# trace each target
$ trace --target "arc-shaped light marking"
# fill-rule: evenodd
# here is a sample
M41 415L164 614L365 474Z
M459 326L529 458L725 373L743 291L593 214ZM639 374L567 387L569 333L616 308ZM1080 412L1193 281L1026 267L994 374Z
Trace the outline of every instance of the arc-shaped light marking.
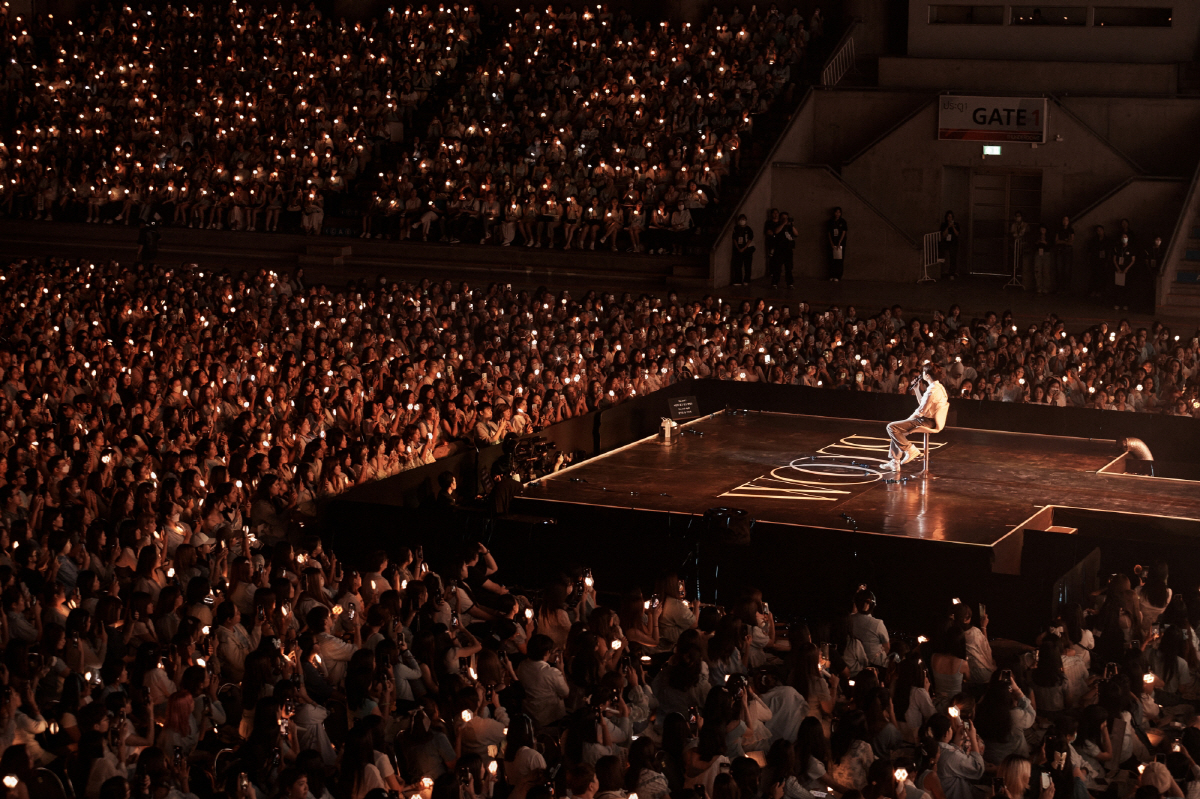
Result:
M814 455L793 459L789 464L775 468L770 473L735 487L718 496L725 497L752 497L772 499L834 502L854 492L845 489L877 482L885 477L882 465L887 459L890 439L852 434L822 448ZM930 450L943 447L945 442L930 442ZM875 460L880 466L872 465ZM840 453L836 450L849 450Z

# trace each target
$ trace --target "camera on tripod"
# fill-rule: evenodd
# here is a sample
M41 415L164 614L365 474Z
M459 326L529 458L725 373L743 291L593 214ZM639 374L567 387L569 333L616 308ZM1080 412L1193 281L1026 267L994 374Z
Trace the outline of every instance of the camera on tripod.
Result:
M509 434L512 438L507 437L503 444L504 450L508 455L512 470L520 475L522 480L532 480L553 470L557 456L557 445L543 437L518 438L513 434Z

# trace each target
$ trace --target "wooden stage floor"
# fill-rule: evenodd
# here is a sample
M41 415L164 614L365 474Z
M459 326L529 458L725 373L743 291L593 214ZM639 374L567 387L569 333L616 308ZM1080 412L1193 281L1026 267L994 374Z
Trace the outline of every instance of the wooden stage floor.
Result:
M584 462L525 488L526 500L693 514L718 506L740 508L764 522L993 547L1047 505L1200 520L1200 483L1097 473L1120 454L1112 441L950 428L934 437L930 481L920 479L920 461L906 466L900 475L911 478L903 482L879 468L888 455L883 423L835 418L752 412L745 416L713 415L686 425L704 435L683 434L669 447L650 438Z

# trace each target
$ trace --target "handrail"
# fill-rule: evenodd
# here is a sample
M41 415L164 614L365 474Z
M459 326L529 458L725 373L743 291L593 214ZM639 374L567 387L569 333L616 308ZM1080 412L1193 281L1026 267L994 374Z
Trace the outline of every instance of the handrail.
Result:
M1057 95L1047 92L1046 96L1054 101L1058 109L1068 115L1074 122L1082 127L1130 166L1139 174L1144 174L1145 170L1132 158L1119 148L1106 136L1102 135L1077 114L1067 107Z
M827 87L835 85L848 72L848 67L844 68L837 76L837 78L831 81L826 77L839 59L844 62L843 52L848 49L853 57L854 46L853 41L853 33L861 19L856 17L848 26L822 67L821 73L823 86Z
M1156 287L1156 305L1164 304L1170 293L1170 286L1178 272L1178 265L1186 248L1186 243L1188 239L1187 228L1200 210L1200 164L1198 164L1193 176L1184 202L1168 245L1164 261L1164 268L1157 277L1158 283Z
M943 261L939 254L942 237L941 231L932 231L923 235L923 268L935 265Z
M1129 177L1113 188L1106 192L1083 209L1069 216L1073 220L1084 217L1112 197L1133 183L1145 181L1160 182L1185 182L1186 178L1174 176L1149 176L1135 175Z
M844 189L875 214L915 248L922 247L921 243L892 220L853 187L835 170L827 164L813 164L781 162L777 166L814 169L821 169L827 171Z
M809 102L814 91L813 87L809 86L800 102L792 113L791 119L777 137L770 151L759 167L751 181L746 184L747 188L743 193L737 206L729 216L710 246L710 257L715 254L719 244L726 234L733 226L753 187L757 185L771 166L778 151L805 106Z
M916 116L924 111L928 106L937 102L937 96L921 103L911 111L849 158L842 163L843 168L853 163L859 158L893 134L901 127L906 124Z
M837 85L855 65L857 61L855 44L855 40L851 38L837 51L831 64L823 70L821 82L823 87L829 88Z

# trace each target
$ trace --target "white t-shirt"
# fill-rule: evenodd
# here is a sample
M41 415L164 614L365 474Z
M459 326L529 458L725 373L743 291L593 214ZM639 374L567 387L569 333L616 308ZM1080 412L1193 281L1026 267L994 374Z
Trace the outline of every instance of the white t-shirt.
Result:
M371 764L367 764L364 768L363 776L357 790L351 799L362 799L371 791L377 788L386 789L386 785L377 767Z
M504 765L505 780L514 788L508 799L522 799L533 784L534 775L540 770L546 770L546 763L542 755L535 749L528 747L521 747L512 760Z

